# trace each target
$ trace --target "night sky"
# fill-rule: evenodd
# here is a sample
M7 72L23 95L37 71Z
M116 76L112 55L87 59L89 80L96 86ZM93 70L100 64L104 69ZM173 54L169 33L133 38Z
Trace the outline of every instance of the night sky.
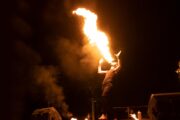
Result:
M123 50L120 56L122 68L114 79L113 86L110 96L111 106L130 106L147 105L151 93L174 92L180 91L180 82L175 71L178 67L178 62L180 59L179 29L178 28L179 22L178 5L175 0L166 0L162 1L154 0L88 0L15 0L12 1L7 1L3 9L5 16L3 20L9 23L3 25L4 31L3 41L5 61L1 63L3 72L2 81L2 92L3 98L1 103L4 109L3 111L4 119L13 120L17 120L30 119L31 112L38 108L47 107L52 105L59 109L60 113L64 111L69 111L76 115L84 115L91 111L90 101L92 96L99 100L101 93L101 83L104 77L97 74L97 67L99 57L95 57L92 53L82 32L83 19L79 17L72 15L72 10L78 7L85 7L97 13L98 17L98 25L101 30L107 33L110 39L111 48L114 53Z

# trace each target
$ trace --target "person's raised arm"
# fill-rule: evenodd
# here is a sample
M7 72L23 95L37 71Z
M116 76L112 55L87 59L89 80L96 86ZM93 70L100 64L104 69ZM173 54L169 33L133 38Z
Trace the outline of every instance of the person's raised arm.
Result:
M121 66L120 63L120 59L118 58L119 56L120 55L116 56L117 58L117 66L113 69L116 71L118 71L119 70Z
M120 60L118 57L117 64L116 70L117 69L121 68L120 67Z
M99 61L98 69L98 73L103 74L107 72L108 71L102 70L101 66L103 61L102 57Z

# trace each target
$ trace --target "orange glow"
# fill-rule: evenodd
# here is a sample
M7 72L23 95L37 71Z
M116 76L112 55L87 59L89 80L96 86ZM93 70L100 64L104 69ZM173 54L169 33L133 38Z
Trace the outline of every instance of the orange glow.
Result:
M84 33L87 37L89 41L90 44L95 44L99 50L104 59L109 63L112 63L113 59L114 60L110 52L109 43L108 37L107 36L104 32L100 31L97 27L97 15L89 10L88 10L84 8L79 8L74 11L73 10L73 14L75 14L83 17L84 19L84 25L83 29Z
M130 115L134 120L138 120L137 116L135 115L137 114L130 114Z
M77 120L77 118L71 118L71 120Z

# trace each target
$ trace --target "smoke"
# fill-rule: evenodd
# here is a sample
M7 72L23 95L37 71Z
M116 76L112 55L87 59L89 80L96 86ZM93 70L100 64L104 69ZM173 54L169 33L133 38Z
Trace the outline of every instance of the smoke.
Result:
M50 65L41 65L39 64L43 61L42 60L35 50L25 44L24 42L20 41L16 41L16 43L14 47L14 60L12 64L12 74L14 81L12 81L11 89L12 88L17 88L11 92L13 93L12 100L13 101L12 106L13 118L19 119L23 118L23 114L26 119L31 116L32 111L37 108L48 107L52 106L56 108L65 118L70 118L71 114L68 110L68 106L65 101L65 97L63 91L63 87L59 86L58 81L62 80L62 78L59 78L58 73L59 75L59 71L56 66Z
M56 0L52 1L46 1L48 2L42 6L44 6L42 11L41 18L42 16L40 26L42 23L43 29L40 29L41 32L46 34L44 38L45 39L44 41L40 40L37 41L41 41L43 42L40 42L41 48L45 46L43 51L42 49L43 55L45 50L49 52L42 56L56 62L53 62L58 65L61 70L65 75L71 79L77 79L81 80L86 79L92 75L93 73L97 71L97 63L99 55L99 53L96 53L96 48L91 46L87 44L87 40L84 40L83 38L81 25L78 25L78 23L75 18L72 14L72 10L77 7L81 6L90 8L94 9L96 5L96 0L95 1L89 0L80 0L82 1L74 0L65 0L63 1Z
M71 9L78 6L74 1L68 0L61 1L61 0L34 1L22 0L15 0L12 9L10 12L10 19L11 23L10 26L10 30L7 34L10 39L7 39L8 42L12 44L11 69L10 69L11 79L9 84L8 82L8 89L11 89L11 93L12 97L10 100L11 112L11 118L17 120L26 119L30 119L31 114L34 109L42 107L54 106L64 117L69 117L70 114L68 110L68 106L65 101L65 96L63 90L63 83L60 87L60 83L64 78L59 77L59 74L64 74L73 80L76 79L84 80L91 76L96 71L97 61L98 54L97 56L92 55L92 50L89 45L80 42L82 38L76 34L77 27L74 23L72 19L71 13ZM86 2L82 2L81 6L82 5ZM10 46L8 43L8 49Z
M30 77L32 76L31 73L33 69L34 66L38 65L38 64L41 60L41 59L37 53L29 47L23 42L19 40L17 40L13 43L14 45L12 49L13 49L13 53L11 59L11 66L10 73L7 74L11 76L11 80L10 80L7 88L5 89L10 89L11 91L11 98L9 103L11 107L11 110L9 114L11 113L11 119L18 120L20 120L24 118L22 117L26 117L27 120L30 116L31 114L31 107L28 107L28 105L31 105L31 102L28 102L35 96L30 96L29 92L30 93L33 89L30 88L34 88L32 85L33 81L34 82L32 78ZM27 98L31 98L29 99L27 101Z
M44 96L44 99L47 104L48 102L48 106L52 106L56 108L63 116L67 118L71 117L71 113L68 110L68 106L65 101L65 97L63 92L63 88L58 85L57 84L57 76L58 70L53 66L36 66L33 71L33 77L35 80L35 84L40 90Z
M99 55L97 52L95 52L97 48L93 47L87 43L83 45L79 44L78 42L67 39L62 38L56 41L54 49L58 58L58 62L59 66L63 69L63 71L68 77L72 79L81 80L88 79L88 77L91 77L96 71L97 73L97 67Z

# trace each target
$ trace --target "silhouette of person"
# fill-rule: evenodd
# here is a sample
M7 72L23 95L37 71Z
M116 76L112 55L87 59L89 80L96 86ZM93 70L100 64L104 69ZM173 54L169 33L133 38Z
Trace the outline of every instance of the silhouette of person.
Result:
M117 73L120 69L120 61L118 57L119 57L120 53L120 51L117 55L116 53L115 55L117 59L117 61L116 62L112 62L111 65L110 69L108 70L102 70L102 67L101 66L104 60L102 59L100 59L98 69L98 73L103 74L105 74L104 81L103 79L102 86L102 102L101 100L102 104L102 114L100 118L98 119L107 119L107 116L105 115L107 112L107 97L112 87L112 84L113 78Z

